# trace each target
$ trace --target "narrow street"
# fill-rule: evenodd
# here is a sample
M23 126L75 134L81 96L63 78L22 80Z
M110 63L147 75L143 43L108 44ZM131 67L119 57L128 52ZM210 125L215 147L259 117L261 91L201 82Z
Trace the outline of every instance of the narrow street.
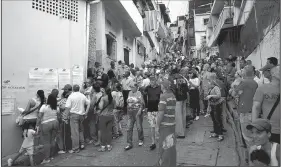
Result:
M238 158L235 149L235 143L232 130L228 124L224 124L227 131L225 134L225 140L219 143L214 139L209 138L210 131L212 128L212 123L210 118L205 118L202 116L200 120L193 123L186 131L187 134L185 139L178 139L177 144L177 160L179 166L193 166L197 165L210 166L238 166ZM144 125L145 143L143 147L137 146L137 132L135 127L134 132L134 138L135 144L133 149L129 151L124 151L124 147L126 143L126 135L118 139L113 141L113 150L110 152L98 152L96 147L89 145L84 150L77 154L67 154L56 156L53 161L45 166L117 166L151 166L155 165L157 158L157 149L153 151L148 150L151 140L149 136L150 132L146 119L143 124Z

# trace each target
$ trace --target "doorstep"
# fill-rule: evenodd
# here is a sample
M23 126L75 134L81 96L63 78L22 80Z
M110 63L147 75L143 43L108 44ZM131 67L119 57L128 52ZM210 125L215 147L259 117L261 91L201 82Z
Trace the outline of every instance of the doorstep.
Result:
M34 147L34 157L33 155L34 163L35 165L40 164L43 160L44 158L43 145L39 145ZM23 155L19 157L16 161L14 166L28 166L30 165L29 156L25 155ZM1 158L2 166L8 166L7 160L10 158L12 158L16 156L18 154L17 153Z

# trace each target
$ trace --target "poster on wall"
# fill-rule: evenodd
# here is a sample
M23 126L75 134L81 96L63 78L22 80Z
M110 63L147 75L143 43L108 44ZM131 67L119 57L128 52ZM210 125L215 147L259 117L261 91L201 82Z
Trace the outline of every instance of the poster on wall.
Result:
M52 89L58 89L58 74L57 69L47 68L31 68L29 72L29 76L28 89L29 91L33 91L35 92L38 90L44 90L45 94L46 95L52 91Z
M63 89L66 84L72 84L71 77L71 70L69 69L64 69L60 68L59 70L58 68L58 82L59 90Z
M73 86L75 84L77 84L81 86L84 80L83 72L83 68L79 66L74 66L72 69L72 82Z
M15 110L16 99L14 98L4 98L3 96L2 101L2 105L1 103L2 107L1 105L2 112L1 115L8 115L12 114Z

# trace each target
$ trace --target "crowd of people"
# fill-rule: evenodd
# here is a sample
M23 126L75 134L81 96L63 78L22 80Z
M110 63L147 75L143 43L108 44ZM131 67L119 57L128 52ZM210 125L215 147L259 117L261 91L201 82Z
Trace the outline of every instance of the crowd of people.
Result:
M146 117L151 129L151 141L150 150L159 149L159 157L157 164L161 166L166 165L176 166L176 138L182 139L186 137L186 130L192 122L210 116L213 123L213 129L210 133L210 138L216 138L218 142L223 141L226 130L224 127L223 114L227 108L226 103L233 109L231 114L236 122L237 128L241 129L240 139L247 149L247 160L249 164L257 164L274 165L279 164L280 145L280 110L279 105L280 97L279 92L280 82L278 60L273 57L269 58L267 63L261 70L256 70L252 63L243 59L239 60L231 55L225 59L213 56L208 60L202 59L191 59L175 52L161 61L154 60L148 63L144 63L141 67L135 67L133 63L128 67L123 61L118 61L117 68L115 62L111 62L111 68L106 72L97 61L94 68L89 68L86 82L82 86L69 84L64 86L62 95L58 98L59 92L55 88L46 100L43 90L38 90L36 98L30 100L18 123L22 126L24 141L17 157L8 160L8 165L13 165L16 159L25 152L30 156L31 165L33 165L33 156L34 136L38 135L42 137L45 153L43 164L49 163L57 151L60 155L67 152L76 153L85 148L86 144L93 144L98 147L99 152L110 151L114 148L112 140L123 136L125 131L122 126L122 120L127 122L127 145L123 147L127 151L133 148L133 130L135 123L138 131L138 146L143 146L144 142L143 121Z

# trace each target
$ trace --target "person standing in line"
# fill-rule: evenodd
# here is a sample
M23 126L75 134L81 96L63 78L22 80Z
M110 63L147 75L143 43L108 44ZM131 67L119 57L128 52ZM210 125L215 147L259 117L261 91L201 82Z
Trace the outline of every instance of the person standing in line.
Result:
M119 76L118 75L118 69L116 69L115 64L115 62L113 61L111 61L110 66L111 66L109 70L108 71L108 72L111 71L113 72L115 77ZM108 73L107 72L108 77L110 75L113 75Z
M73 88L73 92L69 97L66 102L66 113L69 113L70 117L71 136L72 142L72 149L69 153L76 153L80 151L80 148L83 149L85 148L84 141L84 131L83 122L85 118L87 118L90 106L90 102L86 97L86 96L79 92L80 88L79 85L74 85ZM85 110L85 106L87 106L86 111Z
M99 123L101 143L101 148L98 150L99 152L110 151L112 150L112 132L114 120L113 112L114 106L115 105L114 102L113 97L112 97L110 88L105 88L107 89L101 88L102 97L99 104Z
M190 79L188 83L190 91L190 95L191 99L190 104L193 111L193 116L195 121L199 120L200 108L200 98L199 94L200 95L199 91L200 81L195 71L193 71L190 77Z
M151 128L151 132L152 144L150 147L150 150L154 150L156 147L155 134L155 130L156 120L158 109L158 105L160 100L161 88L156 82L157 82L155 76L151 76L153 77L150 77L150 85L146 87L145 91L147 102L147 106L148 114L147 118Z
M156 135L158 139L159 137L159 156L157 164L157 166L176 166L177 160L176 162L177 153L176 148L176 144L175 123L176 125L175 115L176 99L171 89L170 90L171 82L166 79L164 79L161 83L161 88L163 92L164 93L160 96L160 100L158 109L159 109L157 116L156 127Z
M114 119L115 123L114 121L113 133L115 138L117 138L123 136L121 122L121 115L124 105L124 100L122 90L122 85L119 83L117 83L116 86L116 91L115 89L112 93L112 96L115 102L114 111L113 109Z
M128 125L127 132L127 143L128 145L123 149L128 150L129 150L133 148L133 131L134 125L136 122L138 132L139 146L142 146L144 141L143 126L142 127L143 119L143 114L142 112L144 104L143 98L141 92L138 91L138 88L136 83L132 83L131 90L129 93L127 101L128 105L127 104L128 111L127 116L128 114L128 120L127 127Z
M124 104L124 114L127 114L127 103L128 95L131 90L131 87L133 82L133 78L130 77L130 72L128 71L126 71L124 75L124 79L121 82L123 90Z
M99 68L97 72L98 76L97 79L98 83L99 81L102 88L106 88L107 87L109 82L109 78L107 74L105 73L104 72L104 68Z

